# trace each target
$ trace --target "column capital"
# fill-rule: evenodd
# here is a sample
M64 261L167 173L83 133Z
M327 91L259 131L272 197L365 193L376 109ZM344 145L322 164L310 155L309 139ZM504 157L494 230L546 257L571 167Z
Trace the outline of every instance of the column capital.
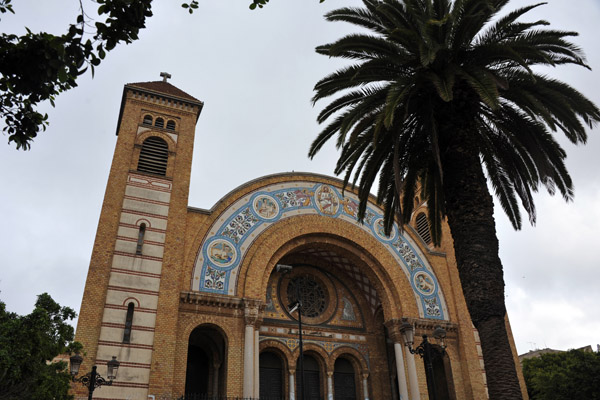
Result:
M295 369L291 368L289 370L289 374L291 375L295 375L296 371Z
M401 325L407 321L404 319L392 319L385 322L384 324L388 330L388 334L392 340L397 343L404 343L403 336L400 329Z

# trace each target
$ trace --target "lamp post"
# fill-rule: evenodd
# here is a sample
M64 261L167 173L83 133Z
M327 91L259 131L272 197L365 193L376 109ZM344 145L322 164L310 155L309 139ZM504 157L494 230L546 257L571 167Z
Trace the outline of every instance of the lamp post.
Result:
M112 385L117 373L120 364L117 360L115 355L111 360L107 362L107 376L109 380L104 379L101 375L97 373L97 367L94 365L89 373L78 378L76 376L82 363L83 359L78 353L70 357L70 372L73 382L79 382L88 389L88 400L92 400L93 391L97 388L104 385Z
M294 311L298 311L299 347L299 358L300 378L300 382L301 394L299 400L305 400L305 387L304 383L305 381L303 359L303 350L302 327L302 301L299 293L298 284L295 288L296 301L289 305L288 306L288 311L291 315ZM277 264L275 269L283 275L284 275L292 271L293 267L291 266L281 264Z
M433 356L432 351L432 345L429 341L427 335L422 335L423 340L421 344L413 349L414 337L414 328L410 323L404 322L400 328L401 333L403 334L406 345L412 354L418 354L423 359L425 367L427 378L430 383L429 387L430 391L429 396L431 400L437 400L437 394L432 360ZM446 331L440 326L436 326L433 332L433 338L440 340L442 351L442 355L444 354L445 348L444 340L446 336Z

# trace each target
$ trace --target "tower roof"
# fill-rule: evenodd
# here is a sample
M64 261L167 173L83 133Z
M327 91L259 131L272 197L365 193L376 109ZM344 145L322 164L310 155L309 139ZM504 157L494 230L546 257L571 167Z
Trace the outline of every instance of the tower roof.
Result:
M168 98L177 101L182 101L186 103L190 103L197 107L196 121L197 120L203 107L203 102L171 84L165 81L152 81L150 82L145 82L129 83L124 86L122 100L117 125L116 134L118 135L119 128L120 126L126 99L126 94L128 89L133 90L138 90L152 95L156 95Z
M170 97L174 97L193 102L201 103L201 101L192 96L180 89L176 87L168 82L162 81L153 81L149 82L145 82L131 83L124 85L127 87L138 88L147 91L166 95Z

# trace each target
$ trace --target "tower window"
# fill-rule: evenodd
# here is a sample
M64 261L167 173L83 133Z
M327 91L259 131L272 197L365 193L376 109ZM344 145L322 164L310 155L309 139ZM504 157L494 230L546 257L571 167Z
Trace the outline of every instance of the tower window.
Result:
M134 307L135 307L133 302L130 302L128 305L127 311L124 331L123 338L123 343L130 343L132 327L133 316L134 312Z
M417 231L420 236L426 244L431 244L432 241L428 219L424 213L419 213L416 218L416 225Z
M145 232L146 228L146 224L142 223L139 228L138 240L137 242L136 251L136 255L140 255L142 254L142 250L144 239Z
M161 118L157 118L155 122L155 126L160 128L164 128L164 120Z
M168 145L161 137L151 136L143 142L138 162L137 171L151 173L165 176L167 167L168 157Z
M153 119L151 115L145 115L143 120L143 124L152 125Z
M168 122L167 120L166 128L169 130L175 130L176 125L174 121L173 120L169 120Z

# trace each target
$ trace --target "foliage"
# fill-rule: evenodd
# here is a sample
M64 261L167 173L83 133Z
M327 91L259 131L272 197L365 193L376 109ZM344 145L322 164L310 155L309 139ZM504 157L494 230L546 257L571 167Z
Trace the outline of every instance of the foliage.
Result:
M145 27L146 19L152 16L151 6L153 0L95 0L99 6L97 12L98 16L106 19L94 23L92 32L86 31L93 25L82 7L75 23L70 26L67 33L60 35L54 35L46 32L34 33L27 29L27 34L19 36L5 33L0 35L0 113L5 123L2 131L8 134L8 142L15 144L17 149L28 150L34 138L48 127L48 115L40 113L36 109L41 102L49 101L53 107L57 95L77 86L77 78L89 69L93 76L94 70L111 50L121 43L130 43L138 39L139 31ZM14 12L12 0L0 0L0 13ZM191 15L200 5L197 0L181 4ZM250 5L250 9L262 8L269 0L254 0Z
M138 38L139 30L144 28L146 18L151 16L151 0L98 0L98 16L107 16L104 21L95 23L95 32L91 33L85 32L88 26L85 13L82 8L75 24L70 25L68 32L62 35L55 35L43 32L35 34L28 29L26 35L0 34L0 112L5 121L4 131L8 134L9 143L14 142L17 148L29 149L31 141L40 131L46 129L48 116L34 110L39 103L48 100L54 105L55 96L78 85L75 80L89 68L93 74L94 70L105 56L107 51L114 49L118 43L130 43ZM10 5L4 0L4 6Z
M567 39L578 33L546 29L547 21L521 22L519 18L540 4L522 8L499 17L499 13L509 0L363 0L364 8L341 8L325 15L329 21L349 22L369 32L349 35L316 49L319 54L351 60L351 64L321 79L316 85L313 101L334 97L318 116L318 123L328 123L313 142L308 155L312 157L335 135L340 154L334 173L345 173L344 183L358 184L360 219L364 218L370 190L378 180L377 199L384 207L384 226L389 233L396 216L400 223L410 223L416 194L427 201L434 243L441 245L441 222L446 216L451 230L461 283L471 318L480 335L491 398L520 398L520 391L505 327L504 284L493 215L493 205L483 168L500 203L515 228L521 228L520 202L533 224L536 215L532 194L542 185L552 194L558 190L567 201L573 197L572 182L564 163L566 154L551 133L562 132L572 143L586 143L586 130L600 120L600 110L582 94L566 84L535 72L532 67L572 64L588 68L581 50Z
M579 350L571 350L567 352L544 354L537 358L524 359L523 364L523 372L529 395L531 400L558 400L567 399L596 400L600 399L600 353L586 352Z
M0 302L0 400L11 400L22 399L27 400L66 399L73 398L68 395L70 375L66 369L67 365L63 362L53 363L47 363L58 355L71 350L80 350L80 344L73 342L74 328L65 322L71 320L76 316L75 311L68 307L62 307L53 300L47 293L39 295L32 314L22 316L6 311L4 302Z

